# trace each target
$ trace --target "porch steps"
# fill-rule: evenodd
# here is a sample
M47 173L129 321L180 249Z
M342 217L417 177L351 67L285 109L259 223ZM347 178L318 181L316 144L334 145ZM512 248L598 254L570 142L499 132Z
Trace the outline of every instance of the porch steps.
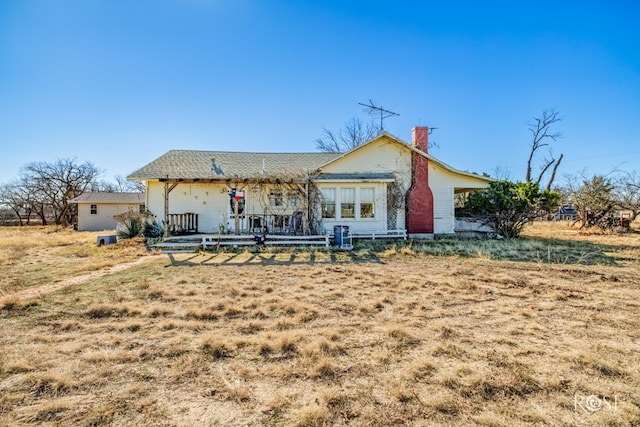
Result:
M321 246L328 247L330 242L328 235L307 235L303 236L283 235L270 235L260 236L262 239L259 243L254 235L204 235L201 242L202 246L205 250L222 246L247 246L259 244L268 245L299 246Z
M195 234L191 235L171 236L162 241L150 247L158 249L163 253L194 253L203 250L213 250L221 246L231 246L235 247L246 246L252 246L258 244L255 235L249 234L236 235L232 234ZM260 244L279 246L306 246L329 247L334 240L332 235L277 235L269 234L264 236ZM348 238L359 239L374 239L386 238L407 239L406 230L392 230L387 232L361 232L350 234Z

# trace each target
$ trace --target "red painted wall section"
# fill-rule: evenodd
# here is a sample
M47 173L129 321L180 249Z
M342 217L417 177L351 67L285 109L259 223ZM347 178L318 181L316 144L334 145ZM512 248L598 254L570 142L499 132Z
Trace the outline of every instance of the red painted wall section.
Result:
M416 153L412 153L412 185L409 191L407 209L407 232L411 234L428 234L434 232L434 209L433 194L429 186L428 165L428 159ZM412 130L412 143L415 147L424 152L428 152L428 127L414 127Z

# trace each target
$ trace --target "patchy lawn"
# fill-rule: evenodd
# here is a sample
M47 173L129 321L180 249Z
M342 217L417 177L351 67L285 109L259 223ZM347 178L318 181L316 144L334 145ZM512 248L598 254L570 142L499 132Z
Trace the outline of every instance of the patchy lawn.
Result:
M79 283L34 299L12 299L0 307L0 425L263 425L267 426L378 425L587 426L640 425L640 239L638 234L619 236L580 236L573 231L537 225L529 230L527 238L514 242L438 240L434 242L359 246L352 254L331 251L207 253L167 256ZM146 252L136 244L97 248L90 235L61 246L54 233L44 233L39 248L24 248L32 256L12 258L13 280L26 274L25 285L3 289L3 294L103 268L99 258L115 263L131 261ZM75 251L89 251L87 258L64 255Z

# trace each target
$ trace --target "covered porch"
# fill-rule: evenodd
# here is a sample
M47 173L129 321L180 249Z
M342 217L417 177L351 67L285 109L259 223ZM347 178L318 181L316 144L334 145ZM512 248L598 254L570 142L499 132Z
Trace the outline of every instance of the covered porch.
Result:
M235 228L226 228L221 231L225 234L248 234L303 235L303 211L297 211L290 214L262 214L238 215L238 227L239 233L235 233ZM196 234L200 233L199 226L199 214L192 212L186 212L184 213L169 213L166 222L169 235L178 236L176 235Z
M225 180L172 179L166 178L149 185L156 190L149 191L155 199L149 200L149 205L158 218L158 206L162 209L162 221L165 226L165 237L191 234L278 235L307 235L314 234L311 204L309 193L310 184L308 180L281 181ZM177 208L185 209L181 213Z
M464 204L466 199L471 192L480 191L484 189L472 188L455 188L454 217L454 234L459 237L470 238L482 238L491 237L495 234L493 229L482 221L480 218L471 217L460 215L460 211L464 208Z

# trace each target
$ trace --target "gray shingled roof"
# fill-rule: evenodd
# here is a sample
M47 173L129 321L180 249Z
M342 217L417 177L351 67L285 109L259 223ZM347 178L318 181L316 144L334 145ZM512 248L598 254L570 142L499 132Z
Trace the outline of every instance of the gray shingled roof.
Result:
M178 150L171 150L145 166L129 175L128 179L144 180L157 179L204 179L219 180L256 178L268 176L289 175L295 173L315 172L322 166L340 157L340 153L258 153L234 152Z
M70 200L69 203L145 203L145 193L121 192L85 192L79 196Z

